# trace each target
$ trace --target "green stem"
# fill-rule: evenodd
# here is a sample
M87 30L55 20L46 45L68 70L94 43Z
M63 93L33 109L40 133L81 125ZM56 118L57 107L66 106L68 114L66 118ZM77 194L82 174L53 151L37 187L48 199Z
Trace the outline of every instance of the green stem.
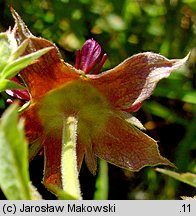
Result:
M70 116L64 118L63 126L62 141L62 152L61 165L62 181L63 189L67 195L73 198L74 199L82 199L80 190L80 186L78 177L77 162L76 152L77 132L77 126L78 122L76 118L72 116Z
M108 165L106 161L101 159L99 161L99 171L96 181L96 189L94 194L94 198L92 199L97 200L107 200L108 198L108 193L109 187L108 189L109 184L108 171Z

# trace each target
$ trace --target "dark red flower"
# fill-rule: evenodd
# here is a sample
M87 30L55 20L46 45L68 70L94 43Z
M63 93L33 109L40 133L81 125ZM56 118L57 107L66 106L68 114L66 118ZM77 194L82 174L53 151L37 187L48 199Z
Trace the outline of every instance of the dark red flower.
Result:
M137 54L126 60L114 68L96 75L87 74L94 69L100 59L101 55L100 47L97 42L91 39L84 44L82 51L77 53L76 68L63 61L56 46L47 40L33 36L29 31L17 13L13 12L16 21L16 25L14 29L16 38L20 44L27 37L31 43L27 49L29 53L52 45L53 49L43 56L34 64L29 66L19 73L28 88L31 96L31 104L21 115L25 120L25 124L26 134L30 143L30 148L34 151L32 155L33 157L40 147L44 146L45 159L44 182L45 186L54 185L62 188L61 173L61 169L62 129L63 125L62 120L64 116L73 116L78 119L77 142L77 157L78 169L79 171L84 158L91 173L96 173L96 157L99 157L107 161L120 167L134 171L138 171L143 167L148 165L153 166L159 164L173 165L167 159L161 156L158 150L157 142L138 129L141 125L138 120L134 119L130 114L123 111L135 111L140 107L142 102L149 97L160 80L169 76L171 72L177 69L186 62L188 57L180 60L169 60L161 55L149 52ZM102 59L100 65L105 61ZM81 74L81 69L85 72Z

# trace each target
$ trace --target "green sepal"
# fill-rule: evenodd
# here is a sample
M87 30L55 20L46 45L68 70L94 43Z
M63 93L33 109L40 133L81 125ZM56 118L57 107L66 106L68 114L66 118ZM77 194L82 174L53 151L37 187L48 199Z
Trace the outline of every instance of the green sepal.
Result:
M27 40L24 40L20 46L15 50L15 52L11 55L9 60L11 61L9 62L13 61L18 58L23 54L25 50L28 45L29 41L29 39L25 39Z
M52 49L51 47L47 47L47 48L42 49L33 53L26 55L15 60L6 66L3 70L1 74L2 79L3 78L7 78L14 77L19 71L23 69L27 66L31 64L37 59Z
M1 79L0 82L0 92L2 92L8 89L10 90L17 89L22 89L20 90L25 89L25 87L17 83L7 79Z

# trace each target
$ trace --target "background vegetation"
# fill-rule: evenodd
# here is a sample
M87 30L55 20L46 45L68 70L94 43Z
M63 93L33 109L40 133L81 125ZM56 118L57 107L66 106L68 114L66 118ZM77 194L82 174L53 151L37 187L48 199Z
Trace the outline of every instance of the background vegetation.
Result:
M174 73L167 79L160 82L152 97L144 103L142 108L136 115L142 122L147 129L147 133L159 142L160 149L163 155L172 161L178 168L177 172L189 172L196 173L196 59L196 7L195 0L156 0L152 1L142 0L49 0L38 0L4 1L0 0L0 31L5 31L9 26L13 26L14 22L8 7L13 6L15 10L19 13L34 35L46 38L56 43L66 61L74 65L76 49L80 48L86 39L94 37L102 46L104 50L108 55L108 59L104 66L104 69L112 68L126 58L134 54L145 51L151 51L163 54L169 58L182 58L191 50L193 50L190 60L186 67ZM84 165L82 168L80 175L81 186L84 199L93 199L93 197L100 198L99 194L95 193L98 180L101 176L106 182L109 175L108 194L107 187L102 190L106 192L101 198L116 199L179 199L181 195L192 196L196 193L191 187L172 179L157 172L152 168L145 168L139 172L134 173L109 165L107 171L107 166L100 163L103 169L101 174L93 177ZM43 172L43 156L39 154L30 164L30 173L32 182L38 189L45 199L50 199L54 198L44 187L41 183ZM2 94L0 98L0 109L1 113L5 110L7 106L6 102L7 94Z

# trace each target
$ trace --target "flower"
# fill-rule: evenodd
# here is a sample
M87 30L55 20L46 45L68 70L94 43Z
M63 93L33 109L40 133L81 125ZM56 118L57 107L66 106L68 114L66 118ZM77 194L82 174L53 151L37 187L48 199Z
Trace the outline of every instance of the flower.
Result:
M141 131L138 127L142 127L140 122L127 111L137 111L140 107L142 102L151 95L158 81L169 76L171 72L182 66L186 62L188 57L180 60L169 60L161 55L149 52L141 53L133 56L112 69L98 74L88 74L93 70L98 73L106 57L104 55L98 67L94 69L101 57L101 49L98 43L91 39L84 44L82 51L78 51L76 63L75 67L63 61L55 45L47 40L33 36L23 22L17 13L13 11L16 23L14 30L13 30L19 44L28 38L30 42L27 48L28 53L47 47L52 47L54 48L44 55L35 63L22 70L20 74L29 91L31 98L31 104L20 116L25 119L25 125L26 135L30 143L30 148L33 149L32 158L43 145L45 157L44 182L45 186L52 185L62 188L61 171L61 142L63 122L63 116L72 116L76 117L78 121L77 140L77 162L79 171L84 158L90 171L95 175L96 169L96 158L99 157L111 163L123 168L133 171L137 171L148 165L153 166L158 164L173 165L170 161L160 155L156 141L151 138Z

